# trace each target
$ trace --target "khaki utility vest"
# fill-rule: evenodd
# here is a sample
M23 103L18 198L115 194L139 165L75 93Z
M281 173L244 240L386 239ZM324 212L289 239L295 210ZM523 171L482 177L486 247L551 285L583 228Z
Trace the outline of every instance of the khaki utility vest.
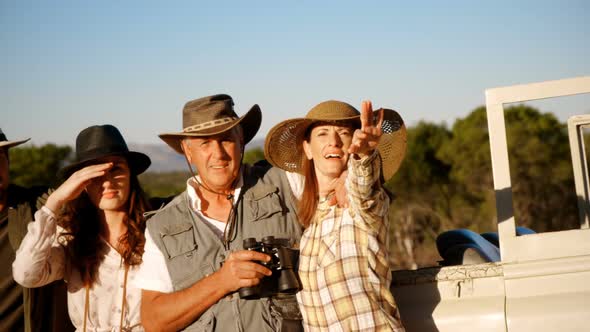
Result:
M230 250L225 250L223 243L206 224L202 222L189 207L189 200L186 190L148 220L147 228L154 241L165 257L168 270L175 292L189 287L199 280L219 269L231 251L243 250L243 239L253 237L260 241L263 237L271 235L277 238L289 238L298 245L302 231L295 212L295 201L285 174L281 169L256 166L245 166L244 183L237 203L235 236L230 243ZM294 295L284 296L254 300L242 300L236 292L223 298L201 315L199 319L185 329L185 331L269 331L292 330L284 326L283 321L302 320Z

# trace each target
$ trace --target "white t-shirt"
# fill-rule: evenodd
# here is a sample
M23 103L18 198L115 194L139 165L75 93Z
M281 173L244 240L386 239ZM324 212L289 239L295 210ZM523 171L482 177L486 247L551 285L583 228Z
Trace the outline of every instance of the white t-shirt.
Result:
M173 285L167 267L165 258L151 237L147 228L145 232L146 241L144 249L143 260L133 285L138 288L166 293L174 292ZM195 190L196 181L192 177L187 180L187 192L191 207L201 221L205 222L220 238L223 238L223 233L226 223L225 221L220 221L204 216L201 210L201 201ZM303 176L297 173L289 172L285 172L292 191L295 197L299 197L303 190ZM239 197L243 182L241 178L234 192L234 197ZM235 199L233 204L237 204L237 199Z

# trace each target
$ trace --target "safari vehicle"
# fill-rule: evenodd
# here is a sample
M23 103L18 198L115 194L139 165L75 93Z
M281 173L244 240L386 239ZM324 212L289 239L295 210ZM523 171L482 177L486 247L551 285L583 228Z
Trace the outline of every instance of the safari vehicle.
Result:
M541 233L528 232L516 226L513 210L504 110L504 104L586 93L590 93L590 76L568 79L490 89L486 90L486 104L498 224L499 248L485 238L471 233L454 232L441 242L437 241L438 250L448 250L459 258L458 265L397 271L393 273L392 290L399 307L402 320L408 332L449 331L516 331L520 332L535 331L590 331L590 231L589 227L590 211L590 183L582 130L590 125L590 114L571 117L568 122L569 137L578 202L580 229Z

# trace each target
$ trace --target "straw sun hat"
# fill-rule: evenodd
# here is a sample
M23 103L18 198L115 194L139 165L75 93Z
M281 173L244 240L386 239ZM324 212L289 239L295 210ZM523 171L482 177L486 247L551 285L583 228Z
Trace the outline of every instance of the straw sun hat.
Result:
M307 129L312 125L318 123L355 123L356 128L361 128L360 112L352 106L343 102L331 100L320 103L312 108L305 117L286 120L278 124L272 128L266 138L264 150L266 159L273 165L287 171L301 173L304 154L302 145ZM382 158L382 168L383 176L386 181L392 177L399 168L405 155L407 142L405 125L401 117L396 111L389 109L384 109L384 116L382 127L383 132L377 148ZM374 118L378 116L379 110L373 112Z

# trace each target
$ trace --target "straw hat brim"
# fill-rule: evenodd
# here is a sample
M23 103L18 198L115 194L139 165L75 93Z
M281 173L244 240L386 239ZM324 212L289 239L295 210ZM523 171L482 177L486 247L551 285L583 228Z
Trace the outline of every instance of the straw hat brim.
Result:
M283 121L272 128L266 138L264 150L265 156L268 162L277 167L290 172L302 173L302 167L304 155L302 145L306 130L312 125L318 122L327 122L332 123L358 121L358 127L360 127L360 115L356 116L330 120L315 118L299 118ZM386 181L392 177L398 170L405 156L407 143L407 138L406 129L402 118L396 111L389 109L384 109L384 118L382 126L383 133L380 139L379 144L377 149L381 155L383 176ZM373 112L376 115L378 111Z
M260 128L262 117L260 107L257 105L253 105L251 109L244 115L233 121L217 126L194 132L188 132L166 133L160 134L159 137L167 144L177 152L183 155L183 151L181 147L181 140L188 137L206 137L221 134L230 130L241 123L244 137L244 144L246 144L252 140Z
M27 138L27 139L15 141L0 141L0 148L9 148L14 147L18 145L22 144L30 140L30 138Z

